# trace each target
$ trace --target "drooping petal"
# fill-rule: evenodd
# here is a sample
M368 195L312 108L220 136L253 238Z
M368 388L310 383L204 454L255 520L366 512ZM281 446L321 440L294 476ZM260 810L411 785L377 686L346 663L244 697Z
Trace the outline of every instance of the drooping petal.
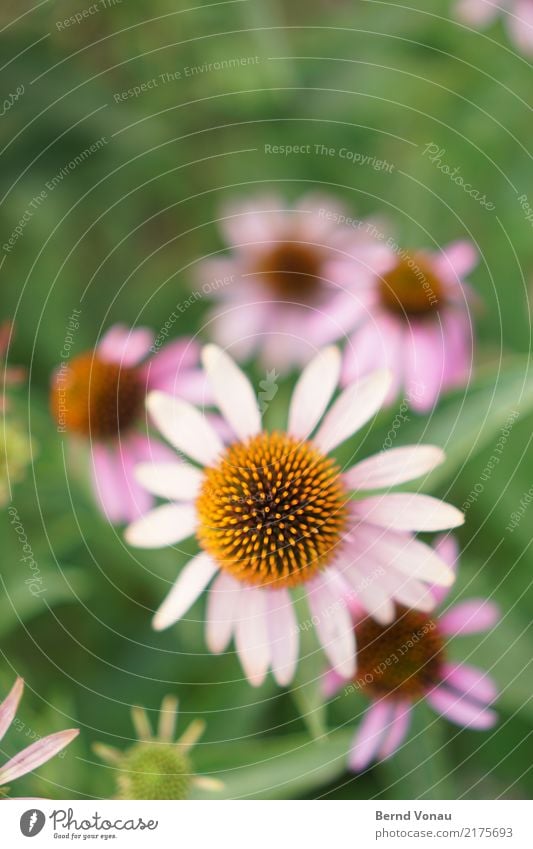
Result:
M506 16L506 21L510 35L518 49L522 51L525 55L531 56L533 53L533 11L530 0L516 0L513 12Z
M432 583L448 587L454 582L454 571L438 555L432 548L409 534L385 530L376 525L369 524L365 522L358 525L354 534L360 546L364 544L365 548L361 548L361 552L369 554L371 559L377 559L386 571L389 566L408 576Z
M371 375L350 386L341 394L327 414L314 440L318 446L324 453L328 453L362 427L382 406L390 386L391 376L389 372L376 372Z
M459 553L459 547L456 539L452 534L448 533L437 536L433 544L434 551L441 560L447 564L454 574L457 572L457 568ZM447 586L436 585L431 588L437 604L442 604L448 595L452 583Z
M178 339L159 347L146 365L147 386L150 390L161 389L172 394L179 394L180 374L196 367L199 363L200 353L198 344L190 339Z
M153 494L160 497L178 501L193 501L197 495L203 479L202 472L187 463L174 462L172 463L142 463L136 466L135 475L140 484Z
M56 755L78 736L80 730L72 729L50 735L37 741L9 760L0 770L0 785L4 785L36 769Z
M451 636L459 636L484 632L491 629L501 618L500 608L493 602L487 599L479 598L457 603L439 618L439 626L443 634Z
M114 524L124 521L125 512L124 507L124 479L120 468L116 451L110 446L95 441L92 446L91 459L92 485L94 493L103 513L109 521Z
M327 572L323 572L307 584L307 597L317 635L327 657L335 670L340 674L348 678L354 675L356 666L355 659L356 652L354 628L346 602L334 580L333 571L331 567Z
M395 493L369 497L355 502L353 506L354 512L362 521L368 522L388 529L402 531L436 531L461 526L464 522L464 515L455 507L430 496L412 493L398 494Z
M239 601L242 585L230 576L224 573L220 573L211 586L208 597L206 620L206 642L210 651L216 654L224 652L230 641L239 611Z
M490 704L497 698L498 692L497 686L493 680L484 670L462 663L446 663L443 667L443 682L455 690L465 695L469 700L479 702L483 704Z
M393 705L385 701L375 703L368 709L354 738L348 761L349 768L357 772L364 770L375 758L383 744L393 716Z
M98 346L98 355L107 361L118 363L125 367L135 366L147 356L153 343L154 337L153 331L148 328L142 328L131 329L123 325L118 324L111 327L103 336Z
M218 570L218 566L207 553L202 552L189 561L181 571L175 583L155 615L153 621L154 630L163 630L178 621L186 613L206 587Z
M491 729L497 721L497 715L495 711L488 709L484 706L469 700L465 697L454 693L443 686L439 686L430 691L426 697L433 709L450 721L458 725L479 730Z
M217 434L205 417L194 407L186 402L161 392L156 391L149 394L147 398L147 407L157 427L169 442L192 459L203 465L209 465L215 462L223 447L222 443Z
M347 471L344 476L345 483L350 488L356 490L361 489L370 490L393 486L413 480L426 474L442 463L445 458L444 452L436 446L421 445L395 448L382 452L362 461Z
M24 686L24 682L22 678L18 677L8 695L0 705L0 740L2 740L14 718L21 698L23 693Z
M425 414L432 409L444 387L445 359L445 349L442 328L438 322L414 320L409 324L409 331L405 336L405 383L407 396L412 409Z
M372 577L372 566L366 567L365 563L358 563L358 567L352 566L342 571L344 578L348 581L354 592L366 612L382 625L390 624L393 620L395 615L395 610L390 591L384 587L380 582Z
M196 511L191 504L166 504L156 508L129 525L125 532L125 539L130 545L142 548L158 548L172 545L185 539L194 533L196 526Z
M271 660L272 672L279 686L287 686L293 679L298 660L299 632L293 605L289 592L284 589L268 592L267 599L267 608L268 630L270 641Z
M270 661L270 645L267 625L266 602L266 594L262 589L245 587L241 592L239 599L239 616L236 626L235 638L236 648L244 671L250 683L254 686L260 686L265 679Z
M460 281L470 273L475 268L479 261L479 253L474 244L466 240L460 240L449 244L440 252L432 257L432 264L438 277L442 277L447 280ZM490 4L482 3L486 7Z
M323 678L322 685L322 692L325 698L329 699L333 697L338 693L340 689L348 684L348 680L333 669L328 669Z
M261 418L256 395L249 380L231 358L221 348L211 344L205 347L202 352L202 360L210 381L216 403L222 413L240 439L244 440L258 433L261 428Z
M334 392L338 382L340 370L340 354L337 348L329 347L322 350L309 364L302 373L296 385L292 396L289 413L288 432L292 435L301 439L306 439L319 422Z
M386 732L384 740L378 754L379 760L385 760L396 752L402 745L408 733L411 717L412 708L409 702L401 702L395 704L390 725Z

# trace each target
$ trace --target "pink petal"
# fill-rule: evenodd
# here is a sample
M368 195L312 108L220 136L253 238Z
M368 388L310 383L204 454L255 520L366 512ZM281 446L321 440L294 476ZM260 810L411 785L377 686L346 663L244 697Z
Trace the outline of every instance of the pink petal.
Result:
M506 21L510 35L518 48L527 55L533 54L533 9L530 0L516 0L513 12L508 14Z
M34 770L52 758L69 744L80 732L76 729L55 733L35 742L7 762L0 770L0 785L6 784Z
M350 679L355 673L355 656L356 652L354 628L345 600L330 568L327 572L322 573L307 584L307 597L317 635L329 661L338 673Z
M130 439L126 439L119 444L118 456L117 460L123 480L124 510L124 520L130 522L146 513L152 508L154 500L151 494L138 482L135 472L137 464L140 459L136 451L137 443Z
M171 590L156 613L153 620L153 626L155 630L162 630L174 624L187 612L209 583L218 570L218 567L208 554L202 552L189 561L181 571Z
M225 573L220 573L211 586L208 597L206 619L206 639L209 650L216 654L225 651L231 639L235 622L239 613L239 598L243 585Z
M439 558L448 565L453 572L456 573L458 564L459 548L456 538L451 533L443 534L436 538L433 544L434 551ZM450 588L453 584L453 582L447 586L433 585L432 590L437 605L442 604L448 595Z
M500 608L494 603L486 599L479 598L458 603L440 617L439 623L442 634L453 636L459 636L483 632L491 629L501 618Z
M442 330L440 324L436 321L429 320L425 321L415 320L409 324L409 332L406 336L405 383L408 400L412 408L418 412L425 413L432 409L444 387L444 370L445 356Z
M226 204L219 225L224 237L230 246L239 247L248 242L253 244L267 242L282 235L279 228L280 219L286 222L290 219L286 211L286 205L280 197L275 195L265 195L254 200L256 201L234 202Z
M360 462L345 473L344 480L348 487L355 490L360 489L372 490L397 485L425 475L443 462L445 458L444 452L439 447L425 445L394 448L380 453Z
M243 360L248 358L261 339L261 334L268 321L272 309L269 303L255 302L257 303L240 303L235 306L219 308L212 313L211 324L212 336L222 349L228 350L235 359Z
M386 404L392 403L396 397L404 374L405 346L405 328L402 320L379 311L377 307L366 322L353 334L346 349L342 380L343 386L377 369L386 369L392 374L391 383L385 400Z
M432 708L450 721L458 725L480 730L486 730L493 727L498 718L496 713L470 701L464 697L456 695L443 686L439 686L428 693L426 697Z
M387 731L384 741L379 751L378 756L380 760L385 760L397 751L403 743L408 733L411 717L411 705L407 702L401 702L394 705L393 714L390 726Z
M107 361L119 363L124 367L135 366L148 355L154 340L154 333L148 328L131 329L123 325L117 324L110 328L102 338L98 346L98 354Z
M110 523L116 524L127 521L129 500L119 454L116 448L102 443L92 442L92 484L95 495L103 513Z
M305 440L317 425L329 403L337 385L340 371L340 354L337 348L329 347L322 350L309 364L302 373L294 389L289 410L288 432L292 435Z
M473 365L473 338L471 322L468 313L454 309L446 309L442 316L443 333L445 350L443 384L445 389L467 385L470 378Z
M381 407L389 390L391 379L389 372L376 372L371 375L350 386L339 396L326 416L314 440L322 452L328 453L343 442L371 419Z
M250 683L256 687L262 684L266 676L270 660L270 645L267 626L266 603L266 592L261 589L244 587L241 592L239 600L239 618L236 625L235 639L237 652L240 658L243 669Z
M432 263L435 273L446 280L457 283L470 273L477 265L479 261L479 253L473 243L465 240L452 242L439 253L432 256Z
M0 741L4 737L15 716L19 703L23 693L24 686L24 682L22 678L18 677L8 695L0 705Z
M218 407L234 432L243 441L257 434L261 429L261 418L257 397L249 380L231 358L221 349L217 346L210 344L205 347L202 352L202 359Z
M462 663L458 664L450 663L445 663L443 669L443 683L444 683L465 696L472 701L476 701L485 704L489 704L497 698L498 694L498 690L494 681L485 671Z
M329 669L324 675L322 682L322 693L326 699L330 699L336 695L340 690L347 685L348 679L342 676L334 669Z
M384 744L387 731L393 715L393 707L390 702L383 701L375 703L368 709L354 738L348 761L349 767L354 771L362 771L374 760L379 750Z
M298 659L299 639L299 632L291 596L287 590L282 589L268 592L267 603L267 611L268 629L270 641L271 663L273 674L279 686L286 687L292 680L295 673Z
M382 495L373 496L354 502L353 507L353 512L360 520L392 530L405 531L437 531L447 528L458 527L464 523L464 515L452 505L430 496L412 493L398 494L394 493Z
M355 597L360 603L366 612L381 624L386 625L394 620L395 611L390 589L381 585L380 581L373 578L372 574L374 567L371 563L365 564L363 556L356 567L352 565L342 571L343 576L349 583L355 593Z

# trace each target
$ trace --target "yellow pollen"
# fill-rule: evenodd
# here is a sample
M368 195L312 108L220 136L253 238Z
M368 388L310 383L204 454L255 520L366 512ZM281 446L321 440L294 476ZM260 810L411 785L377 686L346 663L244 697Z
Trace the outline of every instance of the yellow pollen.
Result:
M331 560L345 528L347 495L342 483L338 467L309 442L300 442L286 433L260 433L246 442L230 445L216 466L207 469L197 503L199 522L198 538L201 545L228 574L249 585L268 586L274 589L301 584L309 579Z

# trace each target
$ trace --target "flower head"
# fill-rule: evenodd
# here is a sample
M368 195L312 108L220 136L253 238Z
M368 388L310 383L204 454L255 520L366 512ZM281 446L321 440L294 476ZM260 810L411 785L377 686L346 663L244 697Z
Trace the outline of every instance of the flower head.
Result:
M6 785L18 778L36 769L56 755L70 743L80 732L76 729L72 729L53 734L39 740L23 750L8 761L0 769L0 788L5 795L8 789ZM9 694L0 705L0 741L4 737L14 718L23 693L24 681L18 677Z
M343 474L330 454L378 411L389 389L389 375L379 372L344 390L330 407L339 377L340 355L336 348L325 348L304 370L293 393L286 432L264 432L257 401L250 382L225 352L211 345L204 349L203 360L217 405L235 437L227 446L195 407L157 391L148 397L147 406L157 426L170 442L195 463L143 464L137 470L139 481L153 493L171 500L130 525L125 534L129 544L146 548L173 545L195 534L202 551L185 566L154 619L156 629L166 628L181 618L211 581L207 612L207 644L213 652L224 652L233 634L244 671L253 685L261 684L270 666L279 684L290 683L298 660L298 628L290 591L297 587L304 589L319 639L332 664L347 676L355 671L355 645L353 627L345 599L354 589L367 609L386 623L394 617L394 600L428 611L434 601L425 581L449 585L454 573L428 546L414 538L413 531L431 531L462 524L462 514L453 507L430 497L414 494L366 494L424 475L444 459L441 450L431 446L399 448L362 461Z
M407 398L414 409L424 412L432 408L442 391L465 384L469 379L473 340L468 306L469 290L463 279L477 263L477 251L468 242L457 242L437 253L419 251L411 253L390 247L387 252L380 243L373 259L369 253L369 264L375 270L369 286L359 292L353 286L353 296L365 304L366 311L348 344L345 355L343 379L346 384L378 367L390 368L394 376L388 400L395 399L401 386L405 387Z
M510 37L520 51L529 56L533 53L533 3L529 0L499 0L499 2L491 2L491 0L458 0L456 7L457 16L461 22L480 28L490 25L496 18L499 13L503 13Z
M189 756L192 749L204 732L204 723L199 720L193 721L178 740L174 741L178 702L174 697L168 696L162 702L157 736L153 736L146 711L138 707L132 709L132 717L139 741L123 752L103 744L95 744L94 750L115 771L118 788L117 798L125 800L183 800L189 798L194 788L217 791L223 787L221 782L206 776L195 775Z
M257 349L264 364L284 372L309 360L317 347L339 338L354 325L361 307L350 294L338 287L333 260L343 258L343 270L351 266L352 275L359 279L364 276L363 268L350 263L353 256L359 256L365 241L356 227L341 224L351 220L336 201L324 196L306 195L293 207L276 196L258 197L255 201L229 204L223 212L221 223L223 235L231 250L231 255L203 262L200 271L204 291L211 290L220 303L213 313L213 335L223 347L230 347L235 357L244 358Z
M325 678L325 693L330 697L345 687L345 692L360 691L373 701L354 737L349 759L350 767L356 771L364 769L373 761L387 758L401 746L408 733L411 712L417 701L424 699L439 713L458 725L481 730L491 728L498 718L489 706L497 696L497 689L491 678L483 671L465 664L451 662L447 655L447 642L449 637L486 631L499 620L499 610L493 603L485 599L475 599L454 605L440 616L426 614L397 604L393 621L385 626L366 616L361 608L354 610L354 626L358 644L358 668L355 676L348 682L331 669ZM444 537L437 544L437 551L454 567L458 555L454 539ZM435 600L443 601L445 593L434 588Z
M51 409L59 430L90 441L94 490L101 508L111 522L129 521L150 509L154 500L138 484L133 474L134 464L143 461L170 458L163 444L147 436L144 404L147 393L154 389L175 393L195 402L203 398L203 383L198 367L198 348L189 340L183 339L154 350L154 334L147 328L128 329L120 324L109 329L95 349L75 357L56 370L53 379L50 399Z

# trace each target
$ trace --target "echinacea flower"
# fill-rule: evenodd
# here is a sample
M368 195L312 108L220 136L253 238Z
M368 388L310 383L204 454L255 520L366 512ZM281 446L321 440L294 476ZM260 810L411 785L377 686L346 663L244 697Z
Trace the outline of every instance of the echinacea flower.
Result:
M419 251L410 253L390 247L387 254L381 244L376 252L372 282L366 291L354 289L354 295L366 304L366 317L360 321L346 348L343 377L345 384L377 368L389 368L394 375L389 401L396 397L401 386L405 387L406 397L413 409L424 412L431 409L443 391L466 384L469 379L473 340L468 304L470 293L463 279L476 265L479 255L472 244L463 241L450 244L439 252Z
M33 771L52 758L68 745L80 733L76 728L56 733L38 740L7 761L0 769L0 794L5 795L9 788L6 785L18 778ZM2 740L15 717L23 693L24 683L22 679L18 677L10 692L0 705L0 740Z
M206 723L198 719L193 721L178 740L174 742L178 703L176 698L168 696L162 701L157 734L154 738L146 711L139 707L132 708L132 719L139 741L124 751L99 743L94 745L95 752L115 771L118 790L116 798L124 800L184 800L189 798L194 788L217 792L224 787L221 781L210 777L195 774L190 759L190 753L204 732Z
M324 695L331 697L344 688L347 695L357 689L373 700L355 735L349 757L349 767L355 771L363 770L373 761L386 759L400 748L408 734L411 714L418 701L425 700L438 713L457 725L479 730L491 729L497 720L497 714L489 707L497 696L497 688L491 677L482 670L464 663L454 663L447 657L447 641L451 637L485 632L494 626L501 617L497 606L487 599L480 598L456 603L439 616L432 616L398 605L395 618L389 625L383 625L364 615L364 611L355 612L355 629L358 645L358 667L356 675L350 683L333 670L326 674ZM442 537L435 548L453 567L457 559L457 545L451 537ZM442 590L434 588L435 599L441 603L447 595Z
M456 6L456 13L459 20L464 23L479 28L490 25L500 13L504 15L506 25L511 39L520 51L530 56L533 51L533 0L459 0Z
M413 531L433 531L462 524L463 514L437 499L417 494L366 494L421 476L440 463L444 456L438 447L418 446L391 450L361 462L343 474L329 454L373 417L383 402L389 388L389 375L379 372L344 390L326 413L340 376L340 354L334 346L323 350L308 365L297 382L290 406L286 432L264 432L255 394L250 382L227 354L212 344L203 349L203 361L216 403L237 440L226 446L199 411L185 402L156 391L148 396L147 405L154 422L171 444L195 463L143 464L138 469L139 480L153 493L171 500L130 525L125 534L129 544L146 548L171 546L195 534L202 551L185 566L154 619L154 628L163 630L181 618L210 582L206 635L208 648L216 654L225 650L233 635L243 668L252 685L261 685L270 666L280 686L291 682L298 659L299 630L290 590L303 587L318 637L332 665L348 676L356 669L353 625L344 598L352 586L372 613L387 621L394 615L393 599L426 609L431 599L424 580L449 585L454 575L429 546L413 538ZM365 497L349 502L352 491Z
M220 303L214 311L211 332L216 341L238 359L245 358L257 350L263 364L282 373L308 362L319 346L339 339L353 325L361 307L349 293L338 287L332 260L343 259L343 272L354 254L358 256L365 240L355 226L342 226L342 222L351 221L337 201L326 196L308 195L292 206L278 196L259 197L254 201L228 204L221 217L220 225L224 239L231 248L231 255L203 261L200 268L203 291L210 292ZM364 275L364 266L358 265L352 271L361 279Z
M150 509L154 500L138 483L133 473L134 465L142 461L169 459L169 452L163 444L146 433L145 397L150 390L158 389L177 394L193 402L204 398L201 374L198 368L198 349L189 339L181 339L156 349L154 356L148 356L153 349L154 334L147 328L130 329L116 324L108 330L96 348L63 363L54 374L51 393L51 409L61 431L89 440L91 449L93 489L103 512L112 523L128 522Z

